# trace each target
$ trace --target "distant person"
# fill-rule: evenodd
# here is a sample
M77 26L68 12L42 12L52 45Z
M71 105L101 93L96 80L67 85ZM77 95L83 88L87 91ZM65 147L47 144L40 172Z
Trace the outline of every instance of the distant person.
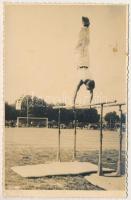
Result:
M89 64L89 55L88 51L89 39L89 30L90 22L88 18L86 17L82 17L82 25L83 25L81 29L79 34L79 38L78 43L76 47L77 57L77 68L79 76L79 80L80 80L77 86L74 97L73 101L74 107L75 109L75 105L77 94L80 88L83 84L85 85L87 90L89 90L90 94L90 104L91 104L93 97L93 91L95 87L95 81L90 79Z

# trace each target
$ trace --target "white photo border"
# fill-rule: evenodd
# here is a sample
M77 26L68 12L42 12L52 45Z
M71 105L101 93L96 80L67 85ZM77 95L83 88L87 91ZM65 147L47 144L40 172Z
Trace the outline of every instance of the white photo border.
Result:
M54 0L11 0L3 1L5 0L0 0L0 195L1 199L10 199L10 197L4 197L2 192L3 188L2 187L3 183L2 179L3 169L2 170L3 162L3 154L4 150L3 141L4 119L4 69L3 65L4 61L4 58L3 53L4 55L3 48L4 34L3 27L4 22L3 14L4 10L3 8L5 3L30 4L128 4L129 6L129 12L128 16L129 22L129 27L128 36L131 36L130 31L131 33L130 27L131 19L130 14L131 16L130 4L131 4L129 0L120 0L122 1L116 0L68 0ZM131 37L127 37L129 38L129 47L128 45L129 50L129 54L128 73L128 84L127 82L128 88L128 92L127 90L128 96L128 122L127 126L128 130L128 169L129 169L131 169L131 133L130 135L131 129L131 81L130 79L131 75L130 64L131 66L130 59L130 51ZM131 171L129 170L128 171L128 195L127 199L131 199L131 190L129 189L131 186ZM14 198L17 199L26 199L23 197L18 196L20 197ZM33 200L38 199L36 196ZM28 197L27 200L28 200L32 199ZM97 200L97 197L93 198ZM76 198L74 199L78 199L80 198ZM101 199L105 199L107 198L103 198ZM66 198L61 198L64 199Z

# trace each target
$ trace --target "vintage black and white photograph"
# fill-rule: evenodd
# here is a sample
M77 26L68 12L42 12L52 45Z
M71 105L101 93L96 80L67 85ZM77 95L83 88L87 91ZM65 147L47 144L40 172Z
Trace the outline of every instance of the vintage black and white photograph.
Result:
M4 96L5 112L4 145L4 191L9 196L26 196L26 194L33 196L60 196L65 197L69 196L76 197L104 197L121 198L126 197L127 187L127 85L128 51L128 5L124 4L71 4L9 3L4 3Z

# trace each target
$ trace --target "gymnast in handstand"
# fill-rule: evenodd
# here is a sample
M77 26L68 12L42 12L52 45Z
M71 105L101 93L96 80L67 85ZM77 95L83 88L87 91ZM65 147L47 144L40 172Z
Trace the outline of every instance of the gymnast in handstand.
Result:
M80 31L79 36L78 45L77 43L76 49L78 58L77 59L77 69L79 74L80 80L77 86L74 97L73 101L74 105L74 109L75 107L75 105L77 94L80 88L83 84L85 85L87 90L89 90L90 94L90 104L91 104L93 97L93 91L95 87L95 81L90 79L89 64L89 56L88 52L89 38L89 30L90 22L88 18L86 17L82 17L82 25L83 25Z

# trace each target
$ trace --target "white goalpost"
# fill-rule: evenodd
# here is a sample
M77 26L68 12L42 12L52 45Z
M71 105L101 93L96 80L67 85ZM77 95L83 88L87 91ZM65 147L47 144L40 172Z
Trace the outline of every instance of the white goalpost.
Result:
M48 118L33 117L17 117L17 119L16 126L19 127L44 127L48 128Z

